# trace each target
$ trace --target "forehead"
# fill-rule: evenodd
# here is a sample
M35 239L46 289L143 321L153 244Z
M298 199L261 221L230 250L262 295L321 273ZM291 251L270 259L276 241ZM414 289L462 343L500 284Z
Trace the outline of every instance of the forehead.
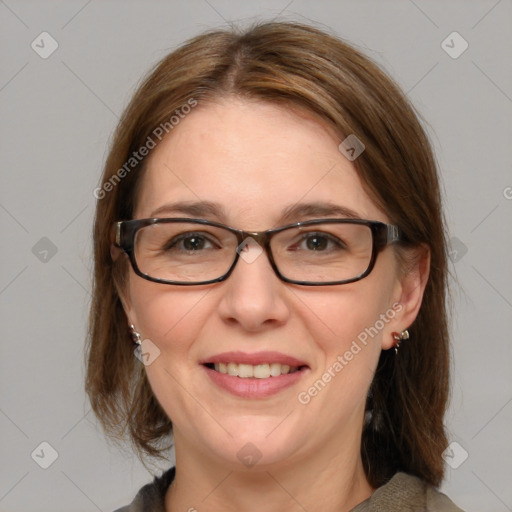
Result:
M200 105L190 112L153 151L149 157L146 171L142 179L135 216L139 218L151 217L156 210L169 203L206 201L220 205L226 217L220 220L245 229L265 229L274 224L284 210L298 203L326 202L350 209L363 218L386 220L365 192L354 166L338 149L341 139L333 130L314 118L286 107L267 103L236 99L227 99L222 101Z

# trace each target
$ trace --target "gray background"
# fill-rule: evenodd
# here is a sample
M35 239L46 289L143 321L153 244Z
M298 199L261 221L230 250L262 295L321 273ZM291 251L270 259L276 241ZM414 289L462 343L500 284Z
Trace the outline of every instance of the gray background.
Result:
M153 1L40 1L0 0L0 131L2 182L0 201L1 250L0 291L1 322L0 395L0 511L110 511L130 501L135 491L151 477L135 458L106 444L83 393L83 347L90 293L91 248L90 235L95 201L92 192L97 185L111 132L143 72L178 44L203 29L276 17L326 25L380 62L406 91L428 122L445 184L446 210L452 242L452 269L458 282L454 285L453 357L453 398L447 419L452 449L443 490L463 509L485 512L512 511L512 439L509 432L512 418L511 338L512 326L512 175L511 170L512 68L511 0L467 1L404 0L396 1L249 1L236 4L227 0ZM58 49L44 60L30 45L45 30L58 42ZM450 57L440 44L455 30L470 44L458 58ZM51 449L39 444L46 441L59 455L47 470L38 465L51 460ZM446 42L456 54L464 42L453 37Z

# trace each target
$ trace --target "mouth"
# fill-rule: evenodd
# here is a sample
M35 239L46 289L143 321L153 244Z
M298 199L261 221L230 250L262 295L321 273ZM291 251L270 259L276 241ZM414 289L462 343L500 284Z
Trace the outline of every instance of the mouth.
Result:
M210 379L221 389L242 398L266 398L294 385L311 369L307 364L295 358L275 352L262 352L255 354L249 354L238 352L231 352L214 356L201 363Z
M241 378L246 379L246 378L265 379L272 377L278 377L282 375L289 375L308 367L305 366L291 366L286 364L274 363L265 363L256 365L246 364L239 364L232 362L223 362L219 363L206 363L205 366L219 373Z

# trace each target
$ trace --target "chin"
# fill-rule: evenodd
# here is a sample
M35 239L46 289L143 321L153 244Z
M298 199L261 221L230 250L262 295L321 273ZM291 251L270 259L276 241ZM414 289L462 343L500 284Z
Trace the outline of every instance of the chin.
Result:
M232 423L227 422L223 425L229 433L225 432L219 437L217 428L212 436L204 439L204 443L212 455L219 460L224 460L226 465L232 470L238 471L245 470L264 470L281 465L285 465L297 457L304 443L299 437L297 431L292 431L281 423L284 418L266 417L259 418L247 415Z

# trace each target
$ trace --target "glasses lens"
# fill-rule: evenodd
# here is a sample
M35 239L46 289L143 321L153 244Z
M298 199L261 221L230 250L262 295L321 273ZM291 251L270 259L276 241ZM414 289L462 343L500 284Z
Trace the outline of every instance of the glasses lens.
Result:
M181 222L164 223L162 222L143 227L137 231L135 242L135 260L140 271L150 277L162 280L187 283L207 281L219 278L228 271L234 260L237 246L237 237L229 231L217 227L193 223Z
M359 276L367 270L371 262L373 242L371 228L361 224L339 223L326 223L291 228L275 234L271 241L272 252L276 265L283 276L292 280L308 282L326 282L350 280Z

